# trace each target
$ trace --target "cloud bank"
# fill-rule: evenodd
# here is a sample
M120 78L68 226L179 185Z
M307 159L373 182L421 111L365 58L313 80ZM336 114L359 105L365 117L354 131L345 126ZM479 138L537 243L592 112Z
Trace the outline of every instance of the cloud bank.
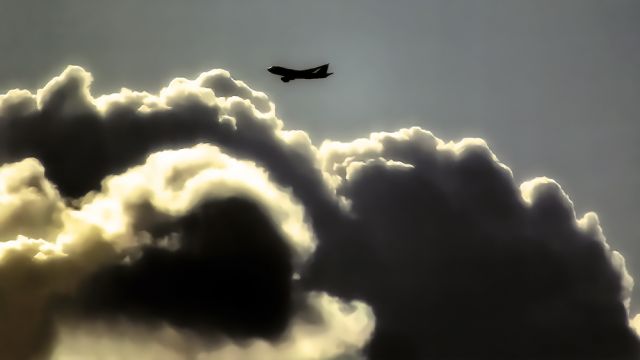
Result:
M4 359L83 359L87 357L129 359L501 359L638 359L640 347L628 309L633 281L626 270L623 256L609 247L595 213L576 216L572 202L555 181L542 177L517 186L511 173L479 138L448 143L417 127L345 142L326 141L316 147L305 132L285 129L267 96L232 78L226 70L211 70L193 80L177 78L156 94L123 89L119 93L95 97L90 92L91 74L73 65L36 92L12 90L0 97L0 282L0 351Z

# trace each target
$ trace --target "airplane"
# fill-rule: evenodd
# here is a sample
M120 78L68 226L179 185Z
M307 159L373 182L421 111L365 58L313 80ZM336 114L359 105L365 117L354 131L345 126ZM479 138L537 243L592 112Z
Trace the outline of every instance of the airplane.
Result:
M320 66L308 69L302 70L298 70L286 68L278 66L272 66L267 69L270 73L282 76L281 79L283 82L287 82L291 80L300 79L313 79L326 78L334 73L327 73L328 68L329 64L325 64Z

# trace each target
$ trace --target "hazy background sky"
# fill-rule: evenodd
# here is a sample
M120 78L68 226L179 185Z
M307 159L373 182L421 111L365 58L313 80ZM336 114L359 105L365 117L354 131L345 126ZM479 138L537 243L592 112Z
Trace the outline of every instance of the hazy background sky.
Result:
M220 67L270 96L287 128L307 130L318 145L323 138L348 140L378 131L418 125L447 140L471 136L485 138L498 157L512 169L518 182L541 175L557 179L574 201L579 215L590 209L598 213L610 243L625 255L634 278L640 278L640 238L637 223L640 218L640 149L637 142L640 125L640 0L512 0L366 1L362 0L200 1L133 0L125 1L65 0L45 1L3 0L0 4L0 93L15 87L36 89L70 63L81 65L94 74L94 94L116 91L122 86L155 92L175 76L194 77L204 70ZM324 81L296 81L286 84L264 70L272 64L306 68L328 62L335 75Z

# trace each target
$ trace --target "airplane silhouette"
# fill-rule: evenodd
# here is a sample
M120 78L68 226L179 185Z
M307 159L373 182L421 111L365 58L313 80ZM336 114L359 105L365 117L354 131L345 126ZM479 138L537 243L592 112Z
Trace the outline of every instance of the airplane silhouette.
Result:
M272 66L267 69L270 73L282 76L281 79L283 82L287 82L291 80L300 79L313 79L326 78L334 73L327 73L328 68L329 64L325 64L320 66L308 69L302 70L298 70L286 68L278 66Z

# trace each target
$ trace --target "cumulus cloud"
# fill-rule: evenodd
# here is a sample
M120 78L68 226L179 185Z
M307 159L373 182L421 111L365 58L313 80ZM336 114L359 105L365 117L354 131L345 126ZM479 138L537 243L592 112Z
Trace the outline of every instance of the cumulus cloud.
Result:
M325 142L320 149L323 167L334 179L338 194L349 200L351 213L375 261L353 263L335 260L334 256L350 246L336 241L316 259L316 266L309 276L315 286L327 286L337 295L362 297L372 306L381 326L377 328L369 351L373 359L384 359L401 354L402 358L428 359L457 358L597 358L637 358L639 341L629 329L626 308L633 283L620 254L609 249L595 214L589 213L577 221L572 202L555 181L540 177L517 187L508 168L501 163L482 140L474 139L446 143L420 128L412 128L393 133L378 133L350 143ZM346 271L360 273L352 278L340 276Z
M227 338L210 339L201 337L192 332L162 324L155 327L144 326L121 319L113 322L73 323L68 322L60 325L58 344L51 359L121 358L126 359L196 359L200 360L219 359L274 360L313 360L332 359L340 356L344 359L362 359L358 351L366 344L374 325L373 316L369 307L360 302L345 303L324 293L310 293L307 300L318 312L314 317L319 317L320 321L296 317L279 341L271 342L255 338L237 342Z
M117 258L114 249L106 242L98 227L75 219L74 211L65 204L57 190L44 176L44 169L36 159L26 159L21 162L3 165L0 169L0 201L2 208L0 215L0 319L0 345L3 357L21 359L40 354L51 345L51 326L48 308L53 297L72 293L84 275Z
M346 142L325 141L317 148L304 131L286 130L267 96L232 78L226 70L211 70L192 80L179 77L157 93L123 89L118 93L94 97L90 90L92 76L81 67L70 67L35 93L17 89L0 96L0 273L0 352L9 359L77 359L90 357L153 359L391 359L501 359L634 359L640 355L636 319L629 320L628 309L633 281L620 254L609 247L595 212L577 216L569 198L555 181L542 177L517 185L508 169L480 138L448 143L417 127Z

